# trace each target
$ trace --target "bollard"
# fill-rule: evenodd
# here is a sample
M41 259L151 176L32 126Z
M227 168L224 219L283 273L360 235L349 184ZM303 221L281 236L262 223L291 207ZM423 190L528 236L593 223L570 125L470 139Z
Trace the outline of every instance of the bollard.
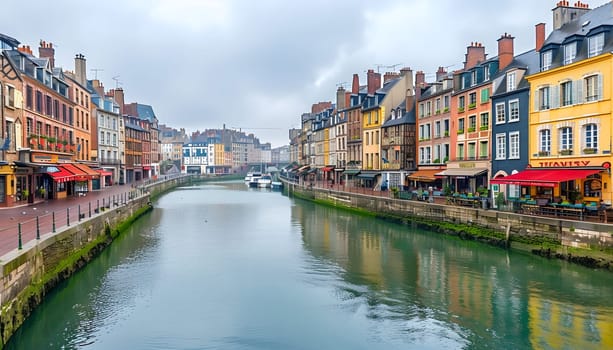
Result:
M81 219L81 216L80 203L78 206L78 220L80 223Z
M91 202L88 202L89 217L91 218L91 214L92 216L91 211Z
M52 232L55 233L56 231L55 213L56 212L52 212Z
M21 250L22 248L22 232L21 223L18 223L18 249Z
M70 226L70 213L69 208L70 210L69 206L67 209L66 207L67 213L66 217L67 221L67 226Z
M99 199L97 199L97 207L96 208L99 213L100 206L99 203Z
M40 240L40 231L39 220L39 216L36 216L36 239L39 240Z

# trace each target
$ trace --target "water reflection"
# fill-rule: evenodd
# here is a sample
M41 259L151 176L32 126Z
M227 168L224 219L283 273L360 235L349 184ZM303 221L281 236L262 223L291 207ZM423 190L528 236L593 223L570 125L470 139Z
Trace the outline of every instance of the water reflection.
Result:
M453 344L475 348L598 349L613 347L613 286L610 274L516 253L510 253L494 248L437 235L345 213L332 209L301 202L292 212L295 221L302 225L304 246L313 257L307 261L309 269L327 274L330 266L336 266L333 271L343 279L337 285L339 298L346 306L355 308L366 307L365 315L373 319L394 321L397 326L406 325L403 333L413 342L424 336L449 338Z

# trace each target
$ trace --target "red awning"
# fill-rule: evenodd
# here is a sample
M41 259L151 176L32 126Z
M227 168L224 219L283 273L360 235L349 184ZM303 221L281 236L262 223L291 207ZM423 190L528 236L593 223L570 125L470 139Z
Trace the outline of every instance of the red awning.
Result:
M326 172L333 170L334 170L334 166L327 166L322 168L321 167L321 171Z
M578 179L582 179L588 176L602 171L598 169L527 169L523 171L504 177L491 179L490 184L507 184L527 186L557 187L559 183Z
M97 172L102 176L112 176L113 174L113 173L109 171L103 170L98 169Z
M89 178L97 178L100 176L98 172L95 171L85 164L79 163L73 163L75 164L71 164L74 166L87 174Z
M149 170L152 168L149 166L143 166L143 170Z
M61 167L57 167L58 171L54 172L49 172L46 174L50 175L53 179L53 181L62 183L63 182L71 181L74 179L74 175L65 169Z
M74 180L77 181L87 181L88 177L86 173L83 171L79 169L72 164L66 163L67 164L62 164L59 166L65 169L74 175Z

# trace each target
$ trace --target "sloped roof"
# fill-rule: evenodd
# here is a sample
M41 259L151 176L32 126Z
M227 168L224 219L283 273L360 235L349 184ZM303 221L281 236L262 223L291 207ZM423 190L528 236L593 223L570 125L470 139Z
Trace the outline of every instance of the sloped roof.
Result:
M612 2L608 2L581 15L578 19L565 24L557 30L552 31L542 46L545 46L551 44L562 44L567 37L574 35L584 36L591 30L602 25L613 25L612 6Z
M143 104L137 103L137 110L138 116L140 119L144 119L149 121L152 122L156 120L157 119L153 110L152 106Z

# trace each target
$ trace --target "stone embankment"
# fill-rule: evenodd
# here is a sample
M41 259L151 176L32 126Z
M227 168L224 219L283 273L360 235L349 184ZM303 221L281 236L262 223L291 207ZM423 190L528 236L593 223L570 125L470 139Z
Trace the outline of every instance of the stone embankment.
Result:
M356 211L409 225L466 239L479 241L492 245L522 250L545 257L562 259L589 267L606 269L613 272L613 225L596 222L568 220L460 206L429 203L420 201L397 199L316 187L304 186L284 180L284 185L290 196L294 196L324 204Z
M49 291L83 267L103 250L134 221L151 209L151 200L157 196L178 186L190 182L192 177L177 177L144 184L134 190L132 198L128 201L119 205L105 207L91 217L68 226L59 227L56 232L42 235L39 240L28 242L24 246L0 257L0 267L2 271L0 289L0 350L15 331L41 302Z

